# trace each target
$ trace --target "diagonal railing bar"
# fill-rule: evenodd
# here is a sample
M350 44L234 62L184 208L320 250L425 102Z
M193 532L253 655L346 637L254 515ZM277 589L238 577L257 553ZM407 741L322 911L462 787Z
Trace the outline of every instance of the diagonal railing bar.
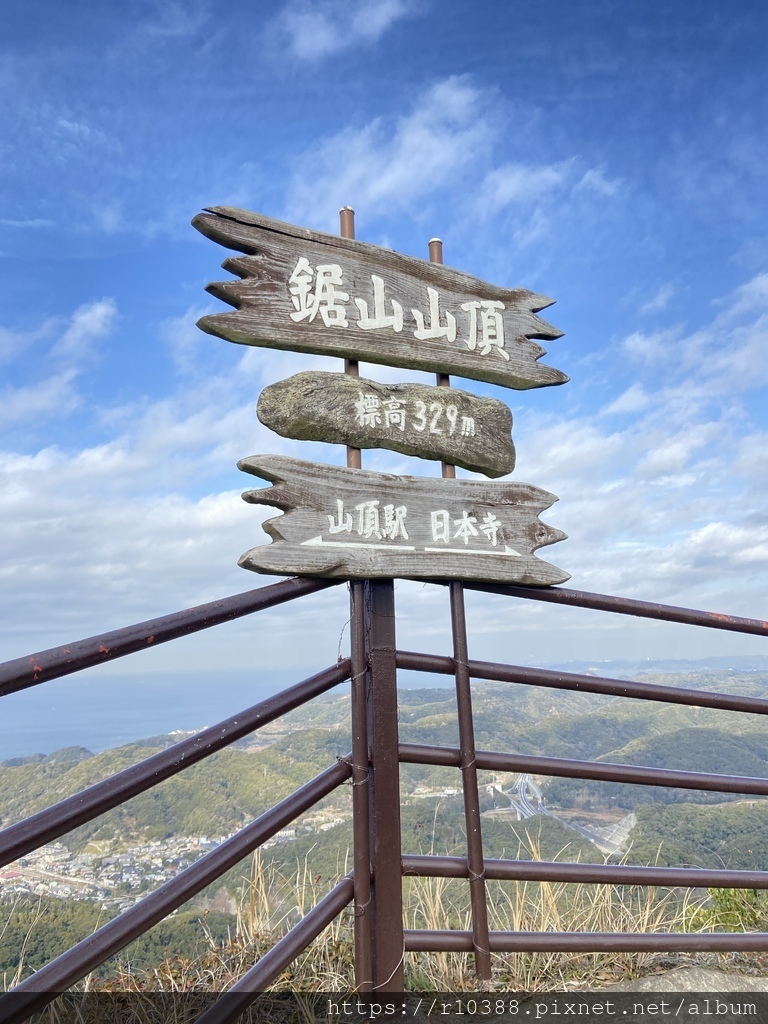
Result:
M145 791L330 689L350 676L350 660L345 660L225 720L27 818L0 831L0 866L7 864Z
M351 777L350 753L252 822L236 834L134 905L49 963L11 990L9 1002L0 997L0 1019L5 1024L16 1024L55 998L56 994L67 989L214 881L293 820ZM29 999L18 999L21 994L28 995Z
M468 666L471 678L519 683L550 688L571 690L693 706L766 715L768 711L768 699L730 694L725 694L633 680L622 680L581 674L470 660ZM397 668L444 674L454 674L453 659L444 656L397 651Z
M768 795L768 778L734 776L618 764L526 755L519 755L477 750L476 755L477 768L499 772L520 772L530 774L678 788L761 795ZM461 751L457 748L410 744L399 744L400 760L406 763L461 767Z
M196 1020L196 1024L229 1024L242 1014L269 985L334 919L354 898L353 876L347 875L296 925L281 939L211 1007Z
M302 579L294 578L188 609L155 618L0 664L0 696L14 692L166 642L249 614L275 606L338 584L343 581L332 579Z
M659 932L641 933L496 931L489 934L491 952L503 953L516 952L689 952L712 951L768 951L768 932L741 933L679 933ZM407 952L472 952L472 932L454 930L406 930L403 935Z
M514 881L571 882L584 884L664 886L686 888L723 888L768 889L768 871L750 871L740 870L643 866L516 860L484 859L486 879ZM465 859L460 857L420 855L403 855L402 862L404 876L421 877L468 878L468 869Z
M560 587L533 587L475 582L465 582L466 588L481 592L521 598L543 602L597 610L751 634L768 636L768 621L627 598L588 592Z

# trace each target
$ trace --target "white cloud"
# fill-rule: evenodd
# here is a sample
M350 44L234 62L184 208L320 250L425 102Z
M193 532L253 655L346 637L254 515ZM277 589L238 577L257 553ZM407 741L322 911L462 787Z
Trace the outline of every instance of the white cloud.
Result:
M674 328L653 332L633 332L622 343L623 350L631 357L648 364L669 360L677 348L680 335L680 328Z
M728 315L735 316L745 312L751 312L757 309L768 310L768 273L760 273L734 291L727 305Z
M611 402L601 410L600 415L621 414L629 414L643 411L651 404L652 400L641 384L635 382L617 398Z
M665 309L676 292L671 284L667 283L660 287L653 296L639 307L639 313L644 314L659 312Z
M403 0L356 0L351 4L342 0L290 0L272 22L271 30L279 39L287 39L289 50L299 60L316 60L355 46L376 42L396 21L414 14L414 8Z
M79 399L74 385L76 371L70 369L29 385L3 389L0 395L0 425L6 426L56 414L66 416L79 406Z
M433 193L450 181L453 185L484 159L496 129L487 113L491 95L474 87L466 76L455 76L438 82L419 98L411 114L398 120L392 129L378 118L359 129L346 129L304 154L293 178L288 196L289 217L300 223L335 223L340 206L351 205L372 217L392 209L399 209Z
M512 203L528 202L539 199L562 187L572 173L573 160L550 165L542 165L506 164L489 172L481 186L478 199L478 207L484 215L491 216Z
M60 357L64 356L78 360L89 354L92 348L92 343L109 335L114 327L117 316L117 306L113 298L106 298L86 303L78 308L73 314L69 325L61 337L52 348L52 355Z
M53 220L44 218L18 219L0 218L0 223L4 226L25 229L34 229L52 227L56 223Z
M574 186L573 190L575 193L582 192L592 192L603 196L612 197L618 193L622 183L617 179L611 180L605 177L604 173L599 168L591 168L585 172L581 179Z
M55 416L62 418L69 415L80 406L80 397L76 385L81 363L91 354L95 342L110 336L117 318L117 305L111 297L85 303L75 310L66 323L60 318L49 318L36 329L21 331L0 330L0 359L10 362L30 355L29 349L58 335L46 354L31 364L37 367L51 360L58 360L66 364L65 368L29 383L17 383L6 385L0 393L0 423L6 426Z
M40 341L50 337L55 331L60 322L55 318L49 318L38 327L30 330L16 330L0 327L0 362L8 362L23 354Z

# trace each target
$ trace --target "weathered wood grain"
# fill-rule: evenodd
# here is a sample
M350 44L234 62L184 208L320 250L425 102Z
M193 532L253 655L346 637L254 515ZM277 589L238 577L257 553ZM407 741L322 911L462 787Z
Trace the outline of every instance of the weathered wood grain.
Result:
M527 484L400 476L335 467L291 458L266 455L242 459L238 468L273 483L271 487L244 492L246 502L276 506L286 513L262 524L274 543L251 549L238 560L241 567L268 574L356 578L430 578L547 585L565 582L568 574L533 555L534 550L565 538L565 534L539 521L538 514L558 499L550 493Z
M367 379L333 373L306 371L263 389L256 412L263 424L285 437L349 445L356 448L385 448L425 459L440 460L494 477L510 473L515 465L515 450L511 439L512 415L508 407L498 400L478 397L460 390L420 384L383 384Z
M226 207L215 207L194 217L193 225L210 239L247 254L226 260L222 266L242 279L208 285L208 291L236 308L236 312L205 316L197 323L204 331L241 344L339 356L345 358L446 373L520 389L562 384L569 379L563 372L537 361L546 351L532 339L555 339L563 334L535 314L553 301L523 289L510 290L494 286L448 267L408 257L380 247L300 228L249 212Z

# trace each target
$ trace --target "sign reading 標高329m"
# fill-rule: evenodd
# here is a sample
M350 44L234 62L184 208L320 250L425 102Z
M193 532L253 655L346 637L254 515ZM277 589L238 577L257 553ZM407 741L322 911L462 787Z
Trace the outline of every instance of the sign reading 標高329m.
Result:
M535 315L553 301L524 289L501 289L448 267L408 257L383 248L301 228L228 207L214 207L198 215L192 224L211 239L247 254L226 260L222 266L242 279L208 285L208 291L237 308L235 312L205 316L197 323L204 331L241 344L340 356L350 359L457 375L516 389L526 389L561 384L569 378L560 371L537 361L546 351L532 339L555 339L563 333Z

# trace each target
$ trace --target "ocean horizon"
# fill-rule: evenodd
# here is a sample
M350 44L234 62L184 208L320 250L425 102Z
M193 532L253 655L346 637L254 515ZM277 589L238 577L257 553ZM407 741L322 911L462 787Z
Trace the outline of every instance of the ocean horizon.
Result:
M94 753L147 738L179 731L198 731L242 711L308 677L312 672L299 668L250 671L153 672L134 675L95 669L47 682L3 698L0 721L0 761L37 754L46 755L64 747L81 746ZM539 665L551 669L624 678L650 673L718 672L768 672L768 656L733 656L691 660L675 659L639 661L579 661ZM453 687L453 677L428 673L398 672L398 686L409 689ZM348 681L339 684L339 693L349 686Z

